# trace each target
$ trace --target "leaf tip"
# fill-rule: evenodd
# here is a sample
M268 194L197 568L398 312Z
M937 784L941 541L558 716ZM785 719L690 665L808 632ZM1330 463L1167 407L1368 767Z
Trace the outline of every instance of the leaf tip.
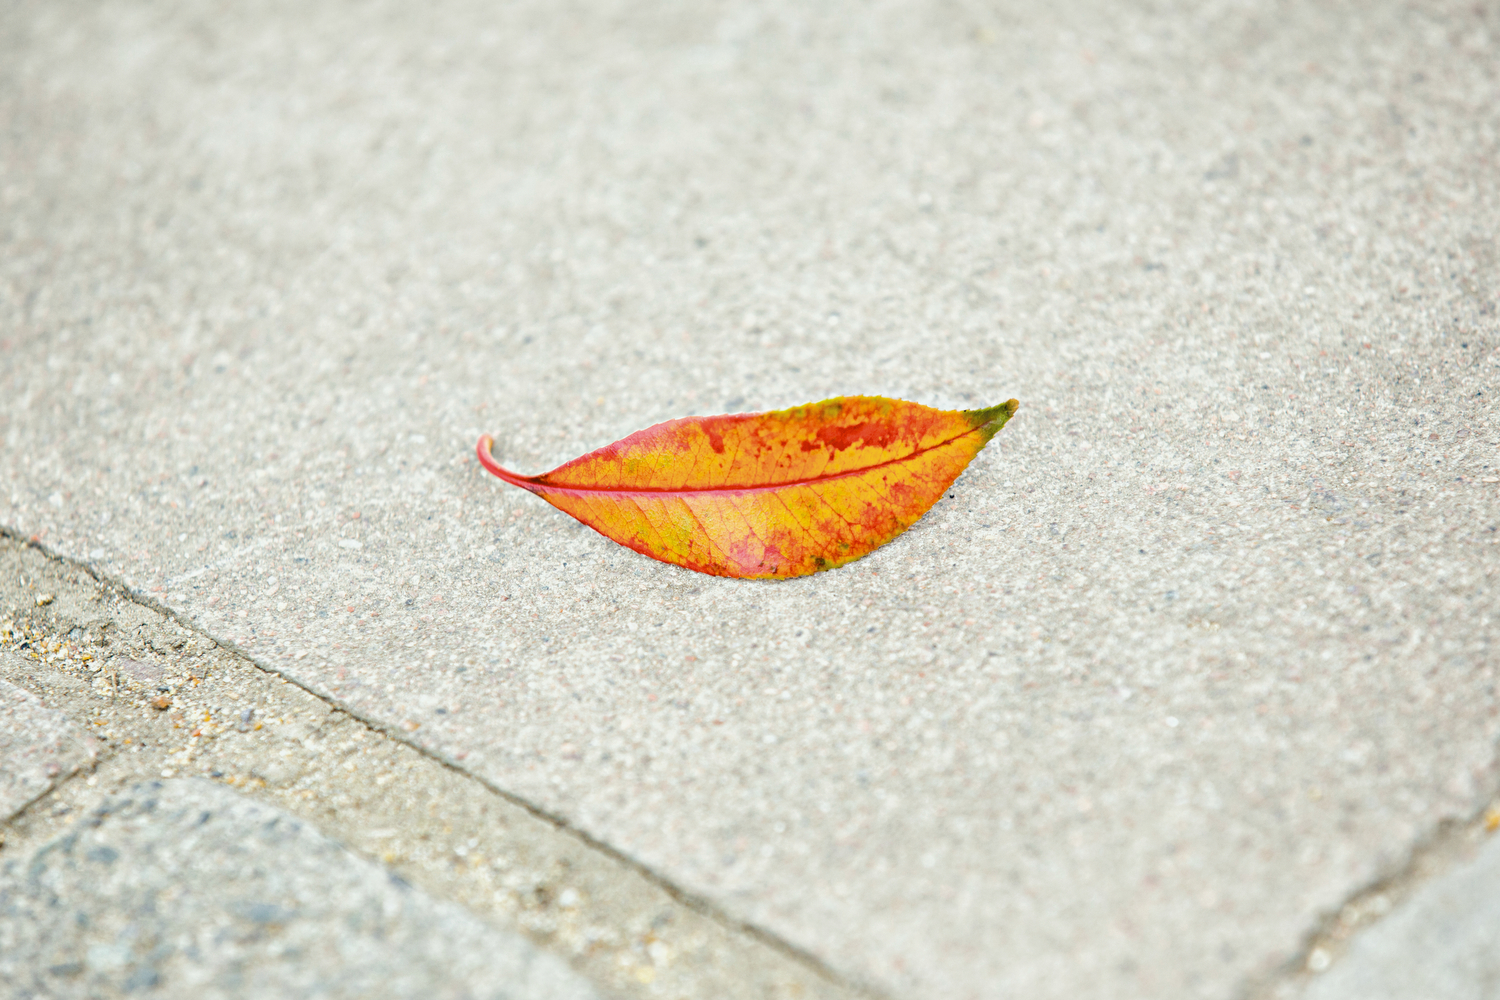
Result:
M1017 411L1020 405L1019 400L1012 398L1004 403L989 408L967 411L968 416L973 420L975 427L985 430L991 436L1000 430Z

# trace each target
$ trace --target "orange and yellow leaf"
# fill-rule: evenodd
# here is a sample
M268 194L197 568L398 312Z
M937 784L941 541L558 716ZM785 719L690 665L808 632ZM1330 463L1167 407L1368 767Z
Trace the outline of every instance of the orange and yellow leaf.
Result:
M944 411L901 400L855 395L767 413L684 418L657 424L539 476L520 476L497 465L490 436L479 441L478 456L485 468L506 482L532 492L611 539L648 556L713 575L747 578L787 578L832 568L857 559L900 534L927 511L1018 408L1017 400L982 410Z

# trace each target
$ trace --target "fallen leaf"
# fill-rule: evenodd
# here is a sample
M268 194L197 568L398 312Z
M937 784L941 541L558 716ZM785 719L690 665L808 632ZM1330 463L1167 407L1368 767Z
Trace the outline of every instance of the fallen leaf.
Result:
M657 424L539 476L522 476L502 468L492 456L493 439L483 435L476 450L483 467L506 482L532 492L602 534L645 555L708 574L746 578L788 578L832 568L857 559L897 536L925 513L1020 406L1016 400L982 410L944 411L901 400L859 396L837 398L781 411L679 419Z

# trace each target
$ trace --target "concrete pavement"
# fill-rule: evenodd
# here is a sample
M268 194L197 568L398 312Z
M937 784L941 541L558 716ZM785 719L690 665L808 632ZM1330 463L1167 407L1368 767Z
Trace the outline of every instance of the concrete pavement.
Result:
M486 948L515 954L517 937L566 959L608 996L791 997L844 1000L854 995L824 969L683 893L608 848L399 740L405 729L383 732L79 570L16 541L0 537L0 683L22 693L41 738L4 744L0 773L30 774L36 747L49 748L58 736L85 731L83 770L52 776L53 790L32 796L3 829L0 866L24 876L87 830L111 800L135 801L150 783L208 778L307 831L276 844L284 864L314 875L342 855L327 844L336 843L432 900L458 905L498 932ZM119 993L137 971L156 977L155 995L195 994L207 982L233 993L225 974L245 966L243 953L217 956L204 947L188 967L149 946L138 951L147 964L120 962L93 978L76 959L39 964L80 967L67 977L41 980L55 988ZM369 906L368 880L350 860L319 894L321 911L298 904L301 937ZM55 897L91 923L108 924L133 941L144 929L119 926L119 894L90 894L73 881ZM278 972L285 981L331 982L326 948L293 948ZM420 901L402 906L385 933L421 952L426 918L443 907ZM135 811L133 841L172 843L171 811ZM265 856L252 824L230 824L213 838L220 851ZM195 923L218 918L198 909L155 924L154 934L166 941L193 939ZM0 918L0 934L37 945L36 918L22 907ZM33 947L0 978L0 993L17 992L38 965ZM412 985L416 992L445 990L442 968L412 956L411 966L429 970ZM144 866L143 881L180 878L137 853L121 878ZM81 935L62 935L58 945L88 955ZM4 888L28 895L27 887L2 878ZM312 845L317 864L293 855Z
M498 934L458 906L434 901L275 808L245 799L224 785L196 777L145 783L100 805L73 830L0 873L0 970L8 997L123 996L133 993L195 997L463 998L590 1000L598 995L559 959L543 954L520 937Z
M89 740L64 714L47 707L25 689L0 680L0 821L9 820L72 773L91 762L94 752Z
M1401 909L1353 941L1347 953L1303 994L1306 1000L1344 1000L1426 996L1457 1000L1480 1000L1500 995L1500 959L1495 948L1496 934L1500 929L1500 840L1489 835L1468 857L1419 888ZM1314 967L1322 966L1325 960L1315 953L1311 956ZM1492 834L1496 823L1490 820L1488 833Z
M457 2L425 8L21 6L0 26L0 428L0 522L307 689L308 695L549 816L732 927L852 988L905 997L1226 996L1274 984L1330 913L1403 866L1438 828L1478 816L1496 794L1495 548L1500 505L1496 60L1500 23L1473 5L758 8L514 5L498 11ZM535 472L674 415L776 407L858 391L963 407L1020 397L1021 412L922 523L848 569L775 585L710 579L644 560L482 474L468 454L483 431L508 467Z

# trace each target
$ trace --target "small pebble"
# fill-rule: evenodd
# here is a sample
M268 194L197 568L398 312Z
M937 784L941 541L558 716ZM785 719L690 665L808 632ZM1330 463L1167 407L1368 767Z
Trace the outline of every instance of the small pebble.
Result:
M42 594L37 596L36 601L37 606L45 606L51 604L55 599L54 595L50 594Z
M158 710L165 710L171 707L173 703L172 698L168 695L160 695L150 701L151 706Z

